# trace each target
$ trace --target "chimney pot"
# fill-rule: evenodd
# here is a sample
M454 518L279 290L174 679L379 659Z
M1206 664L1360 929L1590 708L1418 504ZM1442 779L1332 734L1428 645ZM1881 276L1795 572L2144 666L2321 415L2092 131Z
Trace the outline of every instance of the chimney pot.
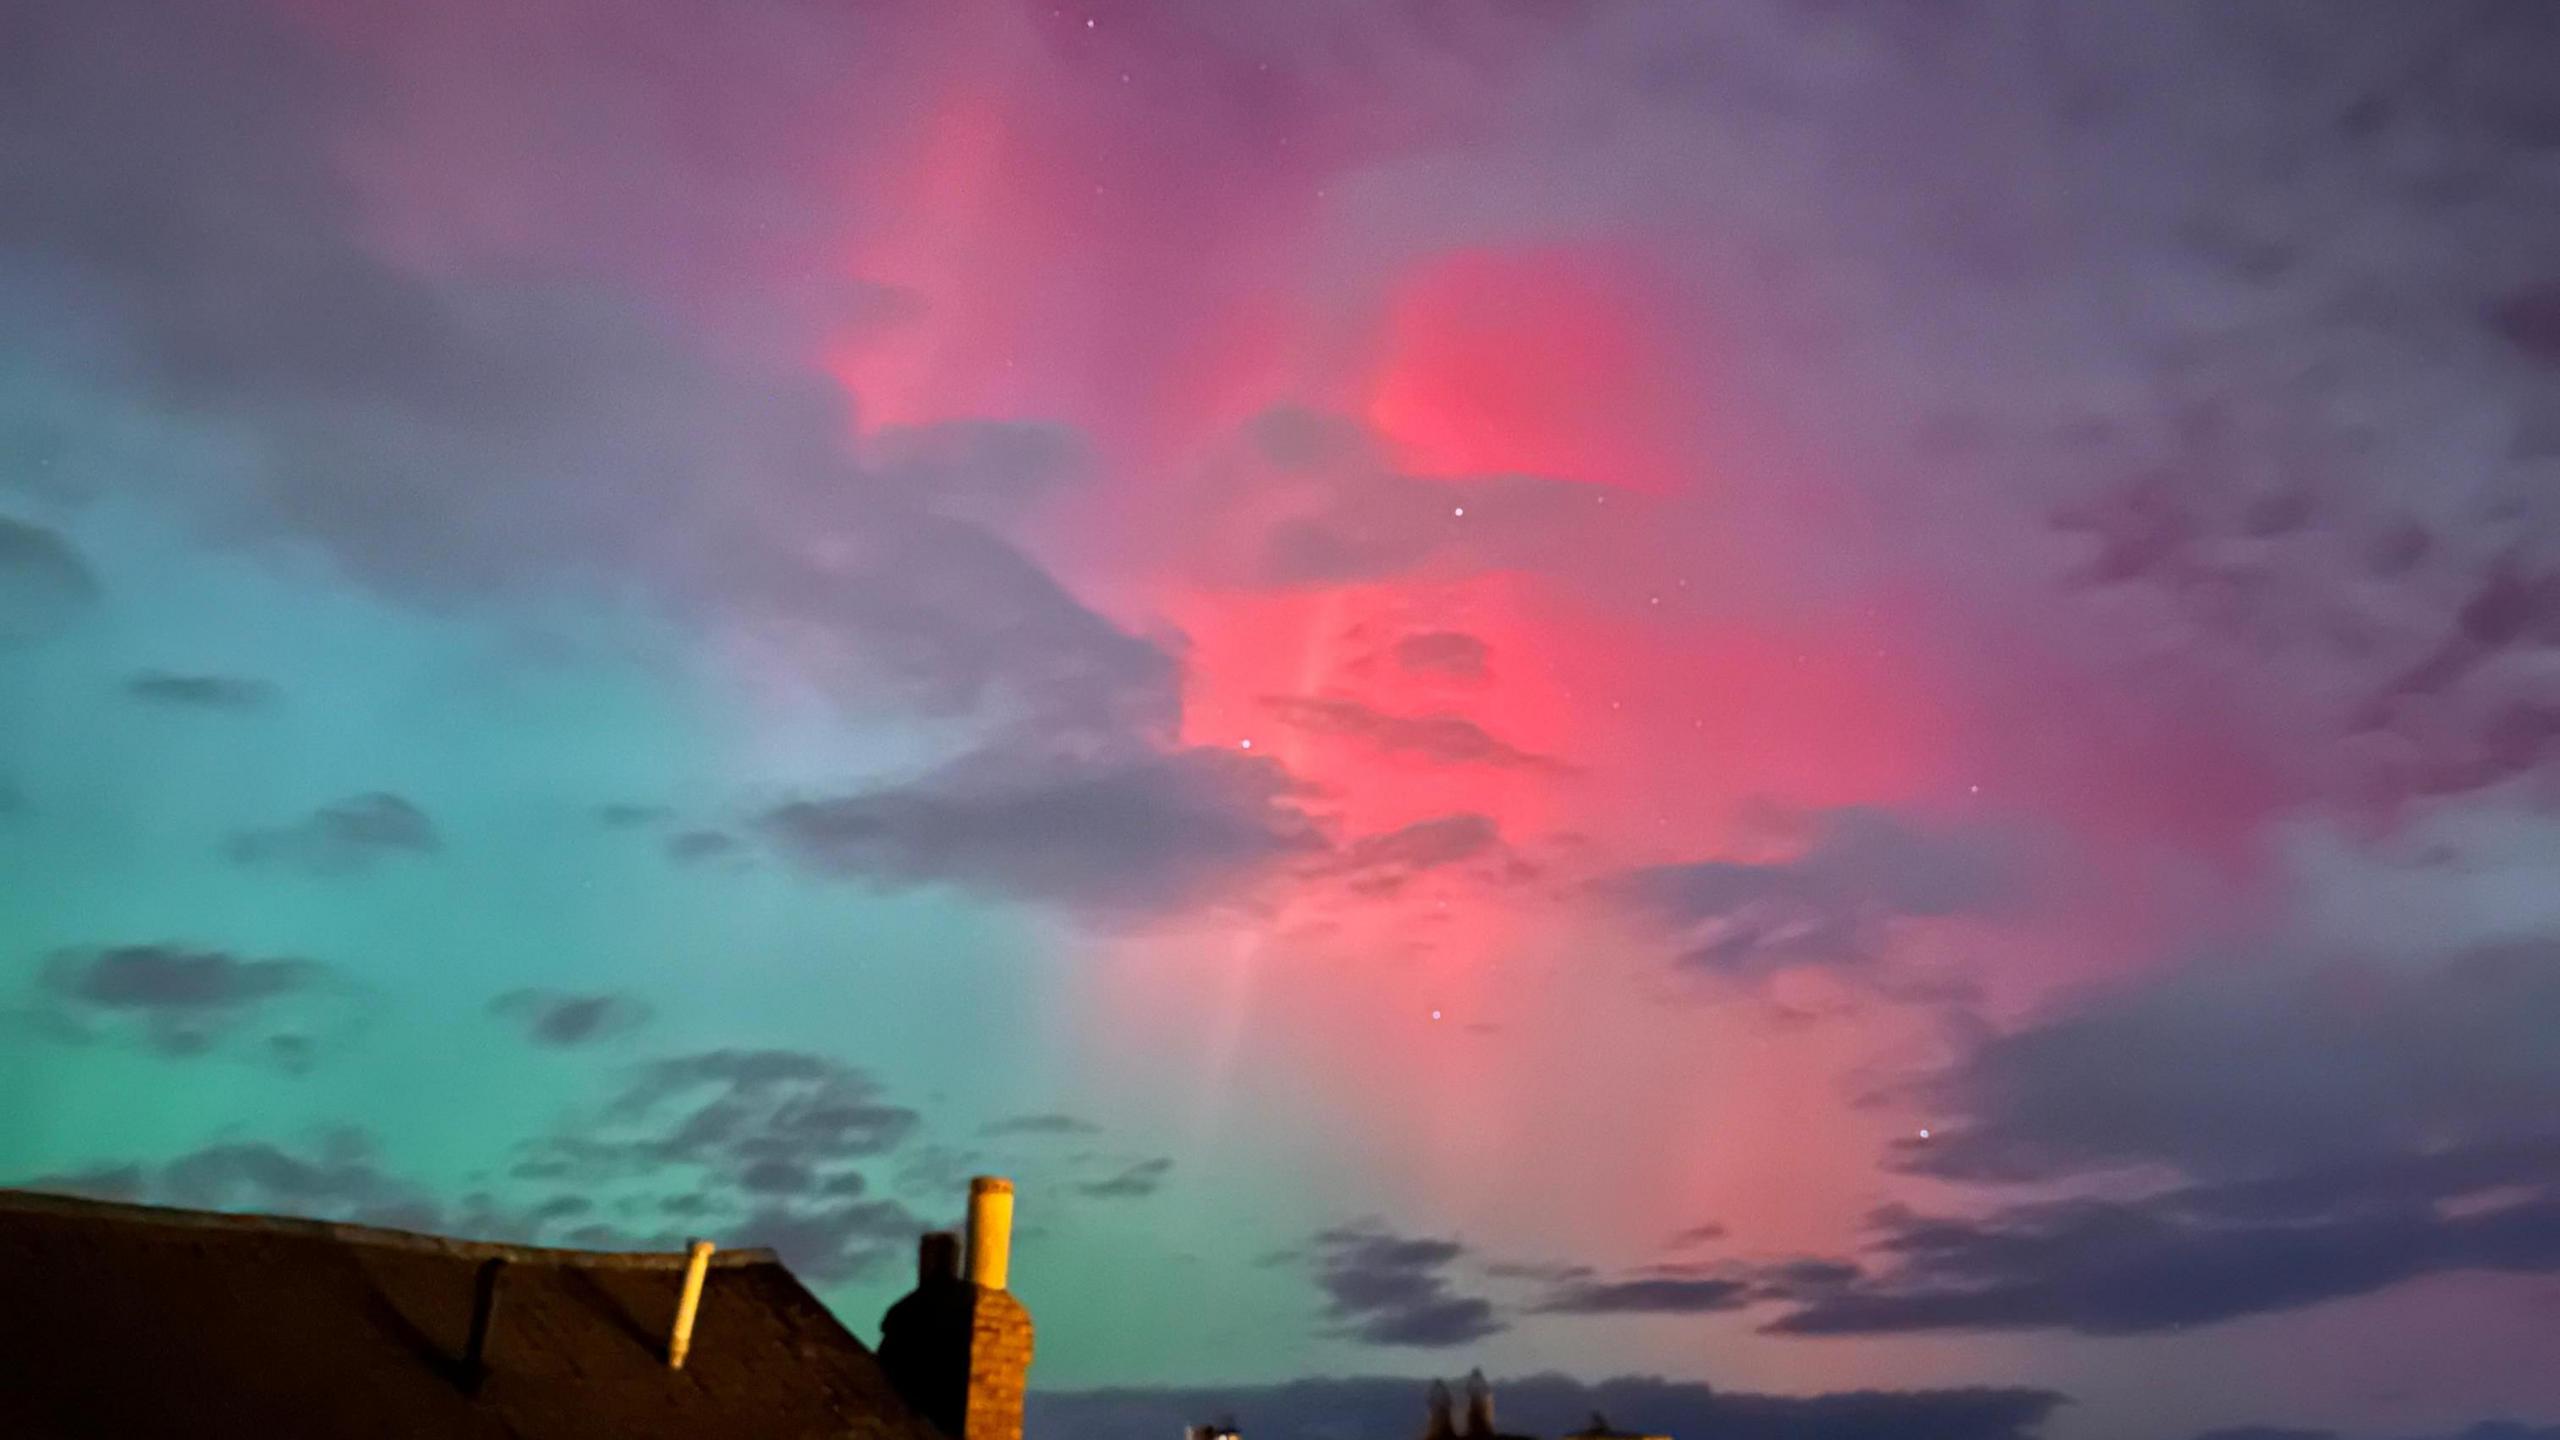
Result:
M958 1280L961 1274L961 1242L958 1234L948 1231L926 1232L920 1239L918 1255L918 1287L922 1289Z
M715 1248L712 1242L697 1239L691 1243L685 1277L669 1345L667 1363L670 1369L682 1369L687 1357L709 1262Z
M991 1176L978 1176L971 1183L967 1230L967 1268L969 1281L987 1290L1004 1291L1007 1287L1013 1208L1013 1188L1009 1180Z

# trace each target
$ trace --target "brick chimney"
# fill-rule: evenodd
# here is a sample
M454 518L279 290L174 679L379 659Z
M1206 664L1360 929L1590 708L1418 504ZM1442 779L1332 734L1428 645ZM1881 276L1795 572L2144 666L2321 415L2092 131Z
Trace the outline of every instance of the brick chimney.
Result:
M1008 1289L1013 1190L1008 1180L978 1176L971 1184L963 1274L959 1239L943 1231L924 1236L920 1246L917 1289L892 1306L883 1319L879 1357L893 1384L912 1407L954 1440L1022 1440L1024 1398L1033 1351L1033 1326L1026 1310Z

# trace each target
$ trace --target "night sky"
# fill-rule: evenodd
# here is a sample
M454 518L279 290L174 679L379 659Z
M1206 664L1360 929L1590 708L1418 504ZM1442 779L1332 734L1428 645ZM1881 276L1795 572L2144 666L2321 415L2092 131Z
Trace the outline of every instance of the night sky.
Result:
M1714 1436L2449 1436L2487 1419L2560 1420L2560 7L2541 3L1595 3L1513 0L9 0L0 28L0 1180L87 1193L592 1246L773 1245L866 1337L979 1170L1022 1187L1016 1287L1041 1324L1036 1381L1054 1440L1153 1434L1231 1407L1252 1435L1405 1436L1427 1375L1531 1376L1504 1418L1552 1428L1584 1412Z

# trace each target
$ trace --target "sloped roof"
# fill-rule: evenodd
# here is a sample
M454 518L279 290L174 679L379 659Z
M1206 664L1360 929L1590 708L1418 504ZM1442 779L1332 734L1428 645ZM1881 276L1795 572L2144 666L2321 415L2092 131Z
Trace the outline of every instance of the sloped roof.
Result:
M898 1398L876 1360L767 1250L715 1253L685 1369L668 1370L663 1355L686 1259L465 1242L351 1225L163 1209L0 1190L0 1433L15 1437L256 1435L262 1437L614 1437L943 1440ZM479 1270L489 1259L504 1259L482 1381L469 1384L461 1364Z

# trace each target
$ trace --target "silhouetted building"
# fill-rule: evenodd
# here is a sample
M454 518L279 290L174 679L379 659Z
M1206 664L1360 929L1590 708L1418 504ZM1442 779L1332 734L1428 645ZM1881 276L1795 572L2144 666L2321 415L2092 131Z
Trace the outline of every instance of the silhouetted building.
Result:
M1562 1440L1670 1440L1670 1437L1617 1429L1611 1426L1604 1416L1594 1412L1583 1430L1572 1432Z
M714 1440L1018 1440L1031 1346L1030 1319L1004 1288L1011 1193L1002 1180L972 1186L970 1279L929 1257L957 1252L950 1236L930 1237L925 1282L896 1308L877 1358L766 1250L719 1251L698 1242L687 1255L603 1253L460 1241L354 1225L177 1210L0 1190L0 1269L10 1300L0 1307L0 1435L46 1440L62 1437L470 1437L474 1440Z
M1426 1418L1422 1440L1531 1440L1527 1437L1503 1433L1496 1425L1491 1386L1480 1370L1473 1370L1464 1381L1466 1401L1463 1421L1453 1415L1455 1403L1447 1384L1435 1379L1426 1390ZM1668 1440L1668 1437L1640 1435L1612 1430L1601 1416L1593 1415L1588 1428L1569 1436L1564 1440Z
M968 1216L964 1276L960 1240L942 1231L926 1235L920 1243L917 1288L892 1306L883 1319L880 1357L899 1393L921 1414L954 1440L1021 1440L1027 1375L1033 1353L1033 1326L1026 1310L1007 1288L1013 1197L1011 1183L992 1177L973 1179Z

